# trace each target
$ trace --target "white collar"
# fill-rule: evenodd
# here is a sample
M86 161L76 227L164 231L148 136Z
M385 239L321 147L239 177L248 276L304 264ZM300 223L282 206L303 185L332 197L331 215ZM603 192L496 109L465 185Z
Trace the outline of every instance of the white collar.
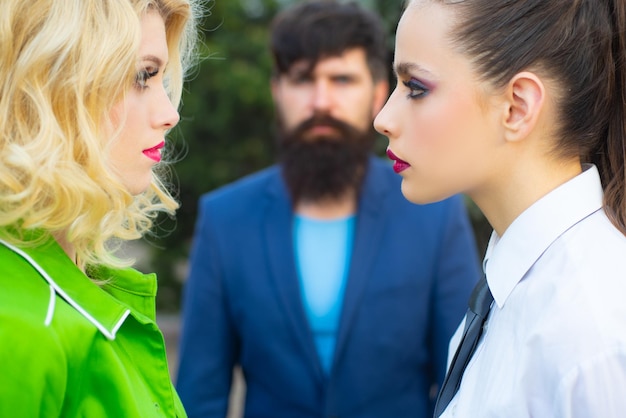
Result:
M595 165L585 164L582 173L560 186L541 198L517 217L501 237L493 231L488 245L483 265L490 289L498 306L502 308L511 292L532 266L555 240L570 228L588 216L602 208L603 198L603 191L598 171Z

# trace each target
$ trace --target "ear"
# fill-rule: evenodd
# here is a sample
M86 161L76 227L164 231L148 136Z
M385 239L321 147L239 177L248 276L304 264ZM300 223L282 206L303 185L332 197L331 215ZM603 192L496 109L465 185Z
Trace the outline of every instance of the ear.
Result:
M543 108L546 95L544 84L538 76L534 73L525 71L519 73L512 77L507 86L505 99L506 107L504 117L505 139L509 141L520 141L529 135L535 127Z
M374 93L373 104L372 115L373 120L380 111L386 102L388 98L389 94L389 84L387 80L383 80L375 82Z

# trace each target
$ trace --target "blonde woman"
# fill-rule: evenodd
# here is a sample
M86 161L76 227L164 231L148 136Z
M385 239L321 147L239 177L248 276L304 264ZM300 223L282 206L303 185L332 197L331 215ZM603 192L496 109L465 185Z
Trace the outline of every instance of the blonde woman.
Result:
M115 257L116 245L146 234L158 212L173 213L177 205L158 175L166 133L177 124L183 76L193 54L197 5L189 0L2 0L0 19L0 363L0 417L162 417L186 416L169 377L162 335L155 322L156 277L129 269L130 262Z

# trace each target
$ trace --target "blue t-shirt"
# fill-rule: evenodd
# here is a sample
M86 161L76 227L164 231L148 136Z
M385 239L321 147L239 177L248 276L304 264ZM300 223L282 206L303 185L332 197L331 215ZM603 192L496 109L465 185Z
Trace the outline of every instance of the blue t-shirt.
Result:
M294 227L294 237L296 261L301 287L303 304L314 338L321 363L327 374L330 370L332 363L339 320L351 257L356 216L330 220L319 220L296 215Z

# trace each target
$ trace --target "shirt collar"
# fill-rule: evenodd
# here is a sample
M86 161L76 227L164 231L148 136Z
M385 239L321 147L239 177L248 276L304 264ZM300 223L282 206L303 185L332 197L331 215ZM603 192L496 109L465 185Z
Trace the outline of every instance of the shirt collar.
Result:
M555 240L575 224L602 208L603 194L599 173L595 165L585 164L582 173L552 191L540 199L518 216L501 237L493 231L487 248L483 266L490 289L498 306L502 308L511 292L532 266Z
M115 335L130 312L128 307L103 290L90 279L73 263L54 239L51 238L39 245L33 246L17 247L0 240L0 242L19 255L36 270L56 293L88 320L109 339L115 339Z

